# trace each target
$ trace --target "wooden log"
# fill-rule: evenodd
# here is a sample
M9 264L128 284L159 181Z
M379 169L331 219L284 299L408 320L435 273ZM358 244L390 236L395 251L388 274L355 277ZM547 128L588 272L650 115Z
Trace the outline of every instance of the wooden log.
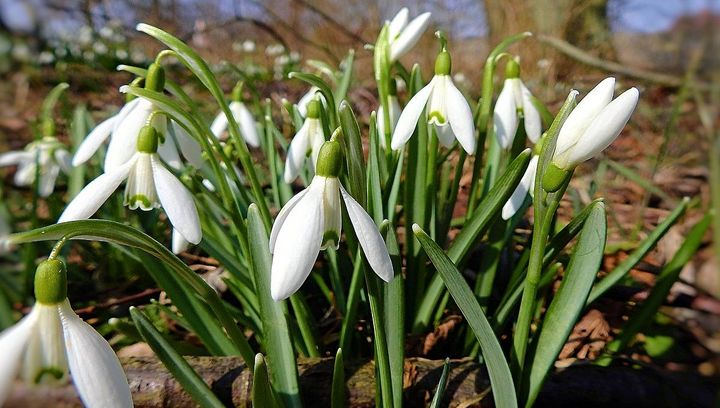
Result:
M718 378L706 378L685 373L671 373L648 368L636 369L629 367L598 367L587 364L579 364L560 371L550 377L536 404L541 407L559 407L566 406L631 408L672 406L693 407L713 406L718 383ZM196 407L194 403L159 361L152 357L122 359L131 387L135 404L137 408ZM238 357L189 357L188 361L227 406L249 407L251 384L251 373ZM444 406L493 407L487 374L484 368L473 360L452 360ZM443 362L410 357L405 364L404 387L405 407L423 406L431 399L440 376ZM71 408L82 407L73 386L30 388L18 381L5 406L28 408ZM333 364L332 359L302 359L298 362L302 397L307 407L327 407L329 403ZM375 370L373 362L346 364L347 392L347 407L373 407L375 400Z

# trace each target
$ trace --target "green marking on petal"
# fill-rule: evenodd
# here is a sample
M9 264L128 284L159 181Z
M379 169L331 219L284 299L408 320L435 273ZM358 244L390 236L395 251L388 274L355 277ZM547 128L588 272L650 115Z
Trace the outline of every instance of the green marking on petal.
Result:
M138 194L133 196L129 197L125 200L125 205L128 205L132 209L140 208L144 209L148 208L148 209L153 207L153 204L150 199L146 196L142 194Z
M43 367L38 373L35 378L34 381L35 384L41 384L45 376L48 375L52 377L56 382L62 380L65 375L65 371L57 367Z
M428 114L428 123L435 123L439 125L444 125L448 122L446 122L446 118L438 111L433 111Z
M323 236L322 247L324 248L331 247L329 246L337 247L339 240L339 235L337 231L333 230L327 230L329 231L325 231Z

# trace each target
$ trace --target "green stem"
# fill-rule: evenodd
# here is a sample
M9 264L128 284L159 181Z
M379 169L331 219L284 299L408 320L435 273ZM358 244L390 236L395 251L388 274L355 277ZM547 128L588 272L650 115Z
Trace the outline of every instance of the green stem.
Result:
M380 390L378 405L387 408L393 408L393 398L392 381L385 326L382 317L383 316L380 291L377 280L368 266L364 267L365 278L373 325L374 333L375 357L376 368L378 375Z

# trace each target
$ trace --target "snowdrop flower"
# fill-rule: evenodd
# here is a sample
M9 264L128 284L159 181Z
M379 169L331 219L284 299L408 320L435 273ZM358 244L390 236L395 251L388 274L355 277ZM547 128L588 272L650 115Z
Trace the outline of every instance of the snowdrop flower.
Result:
M520 208L524 202L527 195L530 194L531 198L534 198L534 183L536 175L539 156L534 155L531 159L525 172L518 185L508 200L503 207L501 215L504 220L510 219Z
M196 245L202 238L199 217L191 194L184 186L161 162L158 155L158 132L150 126L144 126L137 138L137 149L135 154L124 164L101 175L86 186L65 209L58 222L86 219L93 215L126 178L125 203L132 210L139 208L146 211L162 206L175 230L191 243Z
M389 131L392 134L396 127L402 110L397 97L397 85L395 79L390 79L390 92L388 96L390 127ZM378 109L377 116L377 130L380 141L380 146L385 149L385 123L384 106L381 104Z
M387 249L376 225L360 204L355 201L343 188L338 178L342 165L342 156L340 144L336 140L323 143L318 160L317 173L308 187L290 200L279 213L273 225L269 241L270 251L273 255L271 270L271 296L275 301L287 298L299 289L310 273L320 250L331 247L338 248L342 222L341 203L344 202L346 209L363 251L373 271L387 283L393 278L393 268Z
M322 124L320 120L320 103L318 97L308 104L307 112L307 116L302 126L294 137L290 144L287 154L284 173L284 179L286 183L292 183L299 174L305 163L305 159L307 155L311 155L313 167L314 168L317 162L319 152L321 147L325 141L325 137Z
M21 151L13 151L0 154L0 167L17 165L17 169L14 178L14 184L19 187L31 186L36 180L36 174L39 174L38 187L38 194L42 197L48 197L53 193L56 181L60 171L68 175L71 169L70 162L70 155L65 146L54 137L46 136L38 141L30 143Z
M300 99L297 103L297 109L301 116L307 117L307 112L308 104L314 99L318 98L322 102L323 106L328 106L325 98L318 88L313 85Z
M64 264L60 260L51 259L43 262L38 266L35 277L35 288L36 302L30 313L16 324L0 334L0 406L10 394L13 381L18 375L28 384L62 385L68 381L68 371L84 405L90 408L132 407L133 403L127 380L119 360L106 340L74 312L67 298L67 278Z
M391 62L395 61L401 57L411 49L418 41L428 25L431 14L430 12L426 12L418 16L408 23L409 17L409 12L407 8L402 8L388 24L388 41L390 49L389 56Z
M239 83L233 91L233 100L229 105L233 118L239 125L243 139L252 147L260 147L260 138L258 134L255 121L252 115L245 105L241 100L241 86ZM228 119L224 112L220 112L215 118L211 125L211 132L219 139L228 128Z
M159 150L160 155L167 164L176 169L182 169L182 163L178 149L182 154L193 166L198 167L202 164L200 157L201 149L198 143L183 128L173 121L169 121L167 117L159 112L152 102L143 98L136 98L124 105L118 113L97 125L79 146L73 158L72 165L78 166L88 161L106 140L110 140L104 164L105 171L110 171L127 162L135 154L135 146L140 129L149 123L158 130L164 138ZM149 68L144 88L162 93L164 85L164 70L159 64L153 63ZM126 92L127 88L122 86L120 92ZM172 135L168 130L172 129Z
M435 126L439 142L446 147L452 146L455 137L468 154L474 154L476 145L472 112L465 98L455 86L450 76L451 66L451 59L448 51L444 50L439 53L435 63L435 75L430 82L413 96L401 114L392 137L391 146L393 150L397 150L404 146L412 134L424 109L426 108L428 123Z
M610 145L617 137L628 121L638 102L639 92L635 87L629 89L613 100L615 79L611 77L602 81L573 109L560 130L552 160L543 178L543 188L547 191L556 191L561 185L566 175L579 164L592 158Z
M494 131L500 145L504 150L511 146L518 128L518 115L522 114L525 130L528 137L533 143L537 143L541 134L541 121L539 112L532 103L532 95L519 77L520 67L516 60L510 60L506 67L506 78L501 92L495 105L494 114Z

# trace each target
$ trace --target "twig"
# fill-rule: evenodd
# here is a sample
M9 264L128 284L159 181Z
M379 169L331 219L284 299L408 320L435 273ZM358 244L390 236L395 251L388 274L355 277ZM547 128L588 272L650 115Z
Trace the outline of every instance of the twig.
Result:
M673 87L678 87L682 86L684 82L683 78L666 74L629 67L613 61L608 61L594 56L582 50L563 40L554 37L543 35L539 35L535 37L542 43L551 46L566 55L582 63L608 71L613 72ZM693 86L697 89L706 90L710 90L710 84L700 81L696 81Z

